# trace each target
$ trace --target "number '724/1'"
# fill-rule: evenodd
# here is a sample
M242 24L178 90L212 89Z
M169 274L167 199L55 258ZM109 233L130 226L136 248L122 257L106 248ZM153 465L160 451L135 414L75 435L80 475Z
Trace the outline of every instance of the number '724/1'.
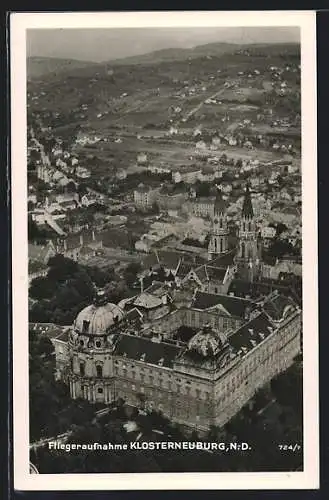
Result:
M301 449L301 445L297 443L293 444L279 444L278 446L281 451L294 451L292 452L298 451Z

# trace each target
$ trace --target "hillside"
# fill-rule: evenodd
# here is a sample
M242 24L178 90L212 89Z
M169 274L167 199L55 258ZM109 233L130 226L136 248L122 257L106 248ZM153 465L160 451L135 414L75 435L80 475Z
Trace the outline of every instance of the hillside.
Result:
M181 165L195 162L197 142L201 139L209 145L214 136L220 136L223 142L217 149L207 150L208 154L232 154L240 158L254 157L255 153L242 145L250 138L260 137L264 144L257 152L258 159L267 162L276 158L277 153L271 149L275 142L292 144L297 153L300 147L300 67L299 46L293 44L234 46L234 50L213 55L224 44L212 44L194 49L196 58L173 59L153 63L133 64L114 64L110 62L76 67L42 76L28 83L28 118L31 123L38 114L45 125L50 126L54 135L70 142L78 135L102 138L101 144L76 145L77 154L85 159L88 167L104 175L115 167L134 168L139 151L146 152L154 165ZM227 146L228 136L235 136L232 145ZM176 50L165 51L166 57Z
M87 61L81 61L69 59L56 58L42 57L27 57L27 79L30 80L44 76L48 74L56 73L66 71L73 71L78 68L82 68L90 66L94 66L96 63L91 62Z
M136 56L128 57L110 61L107 62L114 65L141 64L156 64L168 61L181 61L209 55L219 56L225 53L235 51L239 46L234 44L218 43L202 45L190 49L174 48L159 50Z

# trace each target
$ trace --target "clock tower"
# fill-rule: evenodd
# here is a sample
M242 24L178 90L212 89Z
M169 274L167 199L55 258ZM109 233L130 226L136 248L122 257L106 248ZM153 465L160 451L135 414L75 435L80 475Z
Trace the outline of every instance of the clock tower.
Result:
M228 250L228 231L226 211L226 204L223 199L221 190L217 186L217 191L215 200L214 205L214 209L212 221L212 227L208 249L208 255L210 260L218 256L225 254Z

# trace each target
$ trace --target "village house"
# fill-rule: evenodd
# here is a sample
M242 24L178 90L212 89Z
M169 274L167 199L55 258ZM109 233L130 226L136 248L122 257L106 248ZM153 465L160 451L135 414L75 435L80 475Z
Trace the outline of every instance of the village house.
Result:
M172 179L174 183L178 183L183 182L189 184L194 184L198 178L198 177L201 173L201 169L197 167L191 167L183 166L178 169L179 170L173 171L172 172Z
M214 181L215 177L215 173L213 168L210 166L204 165L206 166L203 166L199 175L198 176L198 180L200 180L202 182L210 182Z
M56 246L57 253L64 255L64 256L73 260L78 261L81 257L90 255L91 256L96 256L97 252L103 248L103 243L101 234L94 231L85 230L78 234L72 234L68 235L65 239L59 240Z
M88 169L84 167L78 166L76 169L75 173L78 178L85 179L90 178L91 174L91 173Z

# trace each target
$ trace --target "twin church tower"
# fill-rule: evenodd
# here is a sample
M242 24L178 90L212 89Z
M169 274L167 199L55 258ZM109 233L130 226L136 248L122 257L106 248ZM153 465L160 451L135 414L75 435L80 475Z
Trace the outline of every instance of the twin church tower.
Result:
M241 214L239 224L238 241L237 252L234 259L237 269L238 276L249 281L253 281L260 274L261 250L261 244L254 215L249 185L247 184L245 192ZM229 233L227 213L227 204L223 198L221 190L217 188L217 192L214 205L214 210L209 244L208 248L209 260L218 257L223 256L229 252Z

